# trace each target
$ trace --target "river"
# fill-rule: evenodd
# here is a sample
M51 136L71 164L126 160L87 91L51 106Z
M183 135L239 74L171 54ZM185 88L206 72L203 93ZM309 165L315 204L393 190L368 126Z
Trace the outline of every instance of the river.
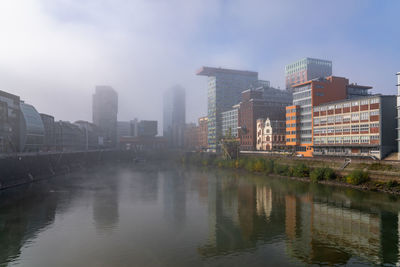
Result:
M354 266L395 265L400 263L400 200L396 197L380 193L358 191L351 189L304 183L288 179L234 172L227 170L172 167L174 166L138 165L104 166L100 168L76 172L35 183L6 190L0 192L0 266L58 266L172 266L270 266L341 265Z

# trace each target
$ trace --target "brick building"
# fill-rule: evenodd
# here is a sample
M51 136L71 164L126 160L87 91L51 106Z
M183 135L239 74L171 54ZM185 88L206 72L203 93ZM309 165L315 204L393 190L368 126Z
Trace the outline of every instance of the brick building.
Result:
M286 107L286 145L292 147L294 151L299 154L308 157L312 157L313 153L313 146L312 131L313 127L312 120L312 110L314 106L334 101L343 100L349 98L355 98L368 95L368 90L372 88L368 86L362 86L355 84L350 84L347 78L331 76L329 77L311 80L304 83L293 86L293 105Z
M276 99L272 100L272 101L265 97L263 90L254 89L250 89L242 92L242 100L240 104L239 104L238 121L240 144L240 149L249 151L256 150L257 136L256 134L257 128L256 120L260 118L269 118L272 120L285 120L285 108L288 104L288 103L276 101Z
M396 96L369 95L364 97L350 99L327 103L314 107L313 116L314 132L313 130L314 150L314 155L341 156L355 156L374 157L378 159L382 159L392 152L397 151L396 134Z
M285 120L271 120L269 118L265 119L257 119L257 139L256 150L271 151L281 150L285 149L286 145L285 140L285 130L286 132L285 124Z

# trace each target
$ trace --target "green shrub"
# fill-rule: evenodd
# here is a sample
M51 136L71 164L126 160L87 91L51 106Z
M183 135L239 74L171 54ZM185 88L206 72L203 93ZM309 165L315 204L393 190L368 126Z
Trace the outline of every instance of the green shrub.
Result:
M391 180L387 182L387 186L390 188L391 188L395 187L399 185L397 181L395 180Z
M290 174L289 167L287 165L275 164L274 167L274 173L280 175L285 176L289 176Z
M336 174L334 170L328 167L327 167L325 168L324 169L324 179L327 180L334 180L336 178Z
M325 169L323 168L316 168L312 170L310 174L310 179L312 182L316 182L320 181L324 179Z
M297 164L293 169L293 175L297 177L308 177L310 171L308 166L303 163L299 163L301 164Z
M328 167L323 167L325 168L316 168L311 171L310 176L311 181L315 182L323 180L332 180L336 178L336 174L335 174L334 170Z
M265 169L265 160L263 159L257 159L253 162L252 167L252 171L257 172L263 172Z
M367 182L369 179L369 177L368 172L365 172L361 170L353 170L346 178L346 182L350 184L357 185Z
M269 174L274 172L274 160L270 159L266 161L265 166L265 171L268 175Z

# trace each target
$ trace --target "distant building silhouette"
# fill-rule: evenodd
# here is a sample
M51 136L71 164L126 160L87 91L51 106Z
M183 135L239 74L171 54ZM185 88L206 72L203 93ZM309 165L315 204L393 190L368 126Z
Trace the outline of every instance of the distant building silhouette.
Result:
M97 125L104 134L105 140L105 146L113 148L116 146L117 140L117 125L118 103L118 94L112 87L108 86L96 86L96 90L93 96L93 123Z
M176 148L182 148L184 145L184 133L186 117L185 112L186 108L185 99L185 89L178 85L177 85L167 90L164 94L163 105L163 136L167 138L170 146Z

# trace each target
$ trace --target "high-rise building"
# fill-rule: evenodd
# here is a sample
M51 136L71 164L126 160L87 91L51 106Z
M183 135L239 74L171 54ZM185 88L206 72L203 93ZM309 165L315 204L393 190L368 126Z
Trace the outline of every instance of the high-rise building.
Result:
M286 145L293 147L296 152L297 153L307 157L312 157L313 153L313 140L312 136L313 130L313 107L329 102L341 100L348 98L354 98L357 96L364 96L368 95L368 90L372 88L368 86L362 86L354 84L350 84L347 78L330 76L325 78L320 78L308 81L304 83L293 86L293 105L286 107Z
M106 147L114 148L116 146L117 138L117 125L118 103L118 94L112 87L108 86L96 86L95 93L93 96L93 123L97 125L104 134Z
M398 80L397 85L398 89L397 100L397 114L398 122L397 120L398 134L397 140L398 144L398 149L399 161L400 159L400 72L398 72L397 75Z
M156 136L158 132L157 129L158 122L157 121L145 120L141 120L137 125L137 136L141 137L145 136L152 137Z
M251 71L245 71L228 69L207 67L202 67L197 73L197 75L208 76L208 146L210 151L216 151L218 142L222 136L222 112L232 109L232 106L238 103L241 97L241 92L251 87L251 85L258 81L258 73Z
M185 89L178 85L177 85L167 90L164 94L163 103L163 136L167 138L169 143L170 147L177 148L182 148L184 144L184 135L186 118L185 115L186 111L185 94Z
M327 60L318 59L310 58L305 58L288 65L285 67L286 85L286 89L290 89L294 85L300 84L312 79L330 76L332 75L332 62Z
M20 134L20 97L0 90L0 153L17 152L20 150L19 144Z
M230 133L231 137L238 137L238 110L240 105L238 104L233 106L231 110L228 110L221 113L222 119L222 136L224 137L229 135Z

